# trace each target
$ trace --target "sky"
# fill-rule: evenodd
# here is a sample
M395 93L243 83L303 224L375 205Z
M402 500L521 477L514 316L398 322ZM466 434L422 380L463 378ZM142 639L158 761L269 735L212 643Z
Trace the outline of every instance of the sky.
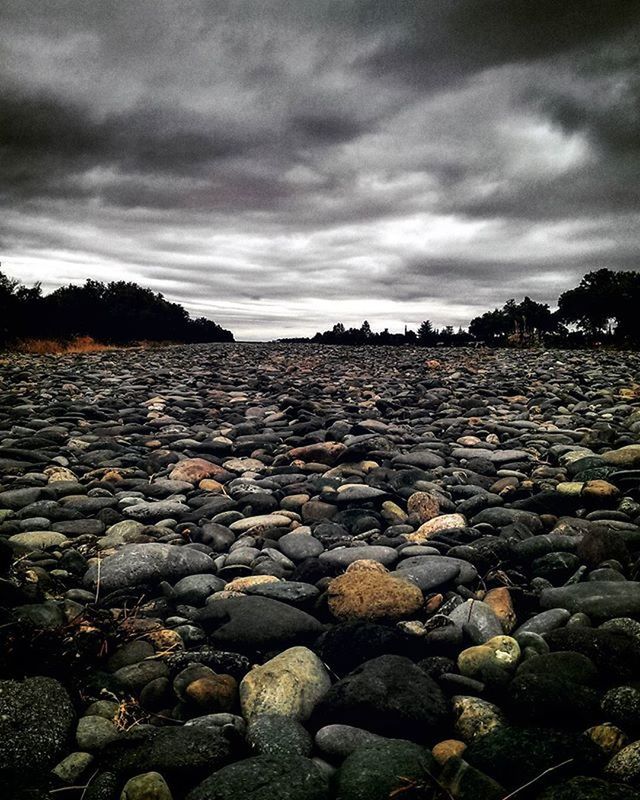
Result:
M183 304L193 316L207 316L247 340L309 335L338 323L399 331L429 318L435 325L465 326L477 314L526 295L551 305L591 269L640 269L640 2L634 0L67 0L0 0L0 271L29 284L39 280L45 292L87 279L135 281Z

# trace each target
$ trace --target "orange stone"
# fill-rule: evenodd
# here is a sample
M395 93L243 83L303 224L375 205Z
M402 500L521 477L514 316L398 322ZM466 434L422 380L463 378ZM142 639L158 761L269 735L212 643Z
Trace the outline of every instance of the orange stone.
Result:
M186 687L186 697L202 711L209 713L231 712L236 705L238 694L238 683L231 675L221 674L196 679Z
M484 598L484 602L490 606L502 624L503 630L506 634L510 633L514 628L517 620L509 590L505 587L499 587L489 591Z
M226 473L223 467L201 458L191 458L178 462L169 475L170 480L184 481L196 484L203 479L210 478L215 478Z
M466 749L467 745L461 741L453 739L449 739L440 742L433 747L431 753L438 764L443 765L451 758L457 756L461 756Z

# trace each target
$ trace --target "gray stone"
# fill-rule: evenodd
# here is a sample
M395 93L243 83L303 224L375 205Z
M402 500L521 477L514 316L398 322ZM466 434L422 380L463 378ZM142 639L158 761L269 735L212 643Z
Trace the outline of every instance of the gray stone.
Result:
M127 544L113 555L107 557L101 561L99 573L96 563L92 565L84 576L85 585L95 589L99 577L101 594L123 588L127 588L143 583L157 583L162 580L173 581L188 575L206 572L214 568L213 560L207 555L195 549L161 543Z
M596 581L542 590L540 601L541 607L546 609L555 608L563 608L572 613L582 612L595 619L605 620L616 616L634 615L640 613L640 582Z
M317 800L329 800L328 779L310 759L296 755L275 757L270 755L263 755L239 761L217 771L197 787L187 796L187 800L259 800Z
M398 790L406 787L407 782L423 783L435 768L435 762L429 751L412 742L396 740L387 741L357 749L342 764L338 776L337 800L387 800Z
M475 600L468 600L455 608L448 616L451 621L459 628L466 624L470 624L474 626L479 630L483 641L487 641L495 636L499 636L503 635L503 629L500 622L492 608L484 602Z
M388 741L386 738L361 728L342 724L333 724L322 727L315 735L315 744L322 753L332 759L342 760L348 756L357 749L375 745Z
M397 551L391 547L370 545L340 548L333 549L322 553L319 557L320 561L335 569L343 569L358 560L372 560L387 566L391 566L397 561L398 557Z
M310 757L313 746L311 736L300 722L290 717L277 714L260 714L251 719L247 731L247 742L252 752L258 755L286 756L295 755Z
M278 546L283 553L294 562L301 561L307 558L316 557L323 553L324 547L320 541L311 535L293 532L283 535L278 541Z
M237 648L243 651L268 650L287 645L312 640L324 630L324 626L313 617L303 611L271 598L252 596L216 600L194 614L194 620L202 625L206 630L211 629L211 641L223 649L233 650Z
M20 682L11 680L0 681L0 778L38 778L38 774L50 769L62 753L73 732L75 714L71 700L65 688L56 680L44 677L33 677Z

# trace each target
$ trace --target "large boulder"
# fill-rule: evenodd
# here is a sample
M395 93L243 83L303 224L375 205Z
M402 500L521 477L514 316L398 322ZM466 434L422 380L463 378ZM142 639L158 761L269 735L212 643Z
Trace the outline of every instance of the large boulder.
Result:
M427 742L438 738L442 739L443 727L448 723L449 713L447 701L436 682L406 657L392 655L384 655L366 662L332 686L317 707L313 717L318 726L339 723L359 727L384 736L408 739L419 742Z
M435 772L435 761L429 751L412 742L399 740L388 740L376 744L360 748L347 757L340 768L337 781L338 786L337 795L338 800L386 800L399 790L405 788L413 781L417 783L426 781L429 774Z
M167 581L172 582L186 576L214 571L214 561L206 554L196 549L154 542L148 543L126 545L114 554L105 558L99 564L93 564L84 576L85 584L94 590L99 583L101 593L109 592L141 584Z
M257 800L328 800L329 794L327 778L310 759L299 755L275 756L264 755L242 760L218 770L198 786L187 796L187 800Z
M20 682L12 680L0 681L0 784L4 781L27 785L38 780L55 764L74 730L75 714L71 700L65 688L55 679L44 677L33 677Z
M298 644L311 641L323 631L323 625L309 614L282 602L270 598L253 596L246 596L217 600L194 613L194 620L201 624L206 630L211 630L211 642L222 649L244 652L266 651L284 646Z

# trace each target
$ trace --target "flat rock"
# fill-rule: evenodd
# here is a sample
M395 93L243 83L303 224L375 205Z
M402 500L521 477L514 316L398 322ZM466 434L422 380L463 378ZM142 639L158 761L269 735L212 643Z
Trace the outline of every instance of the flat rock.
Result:
M116 553L103 559L100 563L99 573L97 564L92 565L84 576L84 585L95 589L99 579L101 591L106 592L146 583L156 583L163 580L171 582L186 576L214 570L213 560L207 555L194 549L161 543L127 544Z
M223 649L239 649L243 652L252 652L258 650L270 650L276 647L299 644L317 637L324 629L322 624L309 614L282 602L265 597L247 596L217 600L195 613L194 619L207 629L212 629L211 638L212 642Z
M561 608L565 609L572 613L582 612L595 619L604 620L614 617L640 614L640 582L624 581L590 581L590 582L543 590L540 600L541 607L546 609Z

